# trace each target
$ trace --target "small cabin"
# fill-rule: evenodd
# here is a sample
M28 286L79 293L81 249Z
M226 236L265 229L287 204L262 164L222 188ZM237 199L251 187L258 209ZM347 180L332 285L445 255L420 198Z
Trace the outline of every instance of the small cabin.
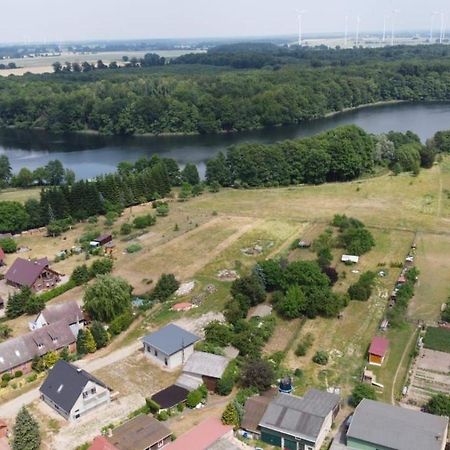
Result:
M341 261L348 264L357 264L359 261L359 256L353 255L347 255L343 254L341 258Z
M89 243L93 247L103 246L112 241L112 235L110 234L105 234L98 237Z
M389 345L389 341L385 338L380 336L375 336L372 340L369 350L368 360L369 364L374 365L381 366L383 363L388 350Z

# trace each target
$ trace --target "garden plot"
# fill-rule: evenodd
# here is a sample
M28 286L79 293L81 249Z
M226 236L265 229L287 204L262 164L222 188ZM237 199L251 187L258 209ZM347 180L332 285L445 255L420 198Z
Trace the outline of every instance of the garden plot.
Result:
M409 404L418 405L422 405L427 402L432 395L439 393L450 394L450 353L446 353L428 349L422 349L420 352L412 369L411 381L405 401Z

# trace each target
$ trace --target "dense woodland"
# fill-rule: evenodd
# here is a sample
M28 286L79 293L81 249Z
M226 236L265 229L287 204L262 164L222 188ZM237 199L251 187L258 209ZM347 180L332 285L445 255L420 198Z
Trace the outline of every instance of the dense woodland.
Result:
M40 128L57 132L95 130L105 134L166 133L216 133L295 123L320 117L328 113L375 102L396 100L419 101L450 100L450 61L447 56L450 47L438 46L398 47L374 50L286 49L275 47L279 53L287 52L282 61L269 62L276 57L269 51L236 52L217 49L205 55L191 55L161 66L162 60L151 55L147 57L147 64L156 66L101 70L94 70L91 65L83 71L75 73L59 68L56 74L9 77L0 80L0 126L15 126L21 128ZM236 69L233 60L238 54L250 67L257 66L251 62L254 56L264 60L259 69ZM216 57L222 58L221 67L214 67Z

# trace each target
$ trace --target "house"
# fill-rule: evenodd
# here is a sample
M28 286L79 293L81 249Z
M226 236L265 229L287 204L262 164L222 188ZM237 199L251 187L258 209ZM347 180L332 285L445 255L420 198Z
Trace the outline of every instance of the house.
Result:
M219 441L223 439L229 439L233 437L233 427L228 425L223 425L219 419L214 417L209 417L202 422L179 437L167 446L167 450L208 450Z
M5 254L2 248L0 246L0 266L3 266L4 265L5 255Z
M90 242L90 246L95 247L103 246L112 241L112 235L110 234L105 234L98 237L92 241Z
M71 421L75 421L91 412L107 405L110 403L110 389L102 382L87 372L63 360L59 360L48 374L46 379L40 389L41 399L55 410L67 420Z
M272 389L260 395L254 396L248 398L245 403L243 419L242 420L241 427L245 432L245 436L256 439L260 439L261 433L259 426L259 424L266 411L269 404L277 394L277 390Z
M385 338L380 336L375 336L372 340L368 353L368 358L369 364L374 365L381 366L383 363L385 357L388 350L389 345L389 341Z
M347 447L353 449L375 450L382 449L405 450L444 450L446 444L448 429L448 418L433 415L405 408L394 406L371 400L363 399L354 412L346 437Z
M32 361L34 357L41 357L51 351L60 351L66 347L72 354L76 349L76 337L65 321L60 321L18 337L9 339L0 344L0 374L7 373L14 374L17 370L27 374L31 371Z
M160 391L152 396L151 399L159 405L161 409L168 409L186 401L189 391L185 388L181 386L174 384Z
M95 437L92 443L89 447L88 450L117 450L117 448L111 444L105 436L98 436L96 437Z
M41 259L29 260L21 258L17 258L6 273L5 275L6 283L17 288L28 287L37 292L46 289L54 288L60 280L60 274L50 268L48 259L46 257Z
M200 385L205 384L209 392L215 392L217 388L217 385L230 361L229 359L223 356L197 351L195 351L189 358L183 368L183 373L177 380L176 384L189 390L189 391L197 389Z
M345 255L345 254L341 256L341 261L345 263L356 264L359 262L359 256L353 255Z
M76 301L67 302L47 307L39 313L34 321L29 323L30 330L38 329L60 321L64 321L68 324L75 336L78 336L78 331L82 328L84 328L85 322L84 314Z
M111 435L104 438L110 446L102 447L106 450L153 450L165 448L167 444L171 442L171 431L163 423L148 415L140 415L126 422L113 430Z
M294 450L319 450L329 432L340 407L340 396L315 389L310 389L303 398L287 394L279 393L269 404L259 424L261 432L261 441L271 445Z
M173 369L185 363L194 351L194 344L201 339L193 334L174 324L170 324L143 338L144 354L150 359L160 365L169 369Z
M196 306L191 303L187 302L180 302L182 303L178 303L172 306L171 310L177 312L183 312L188 311Z

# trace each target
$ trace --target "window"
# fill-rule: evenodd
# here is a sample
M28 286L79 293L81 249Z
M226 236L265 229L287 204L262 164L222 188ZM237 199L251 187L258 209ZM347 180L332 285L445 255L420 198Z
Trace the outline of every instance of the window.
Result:
M166 357L164 360L166 367L168 364L168 360Z
M87 392L83 392L83 398L87 398L89 394L89 391L85 391Z
M96 392L96 387L93 387L91 390L91 394L95 394Z
M158 448L162 448L164 445L164 440L162 440L158 442L157 447Z
M154 351L154 355L157 356L158 356L158 353L156 349Z

